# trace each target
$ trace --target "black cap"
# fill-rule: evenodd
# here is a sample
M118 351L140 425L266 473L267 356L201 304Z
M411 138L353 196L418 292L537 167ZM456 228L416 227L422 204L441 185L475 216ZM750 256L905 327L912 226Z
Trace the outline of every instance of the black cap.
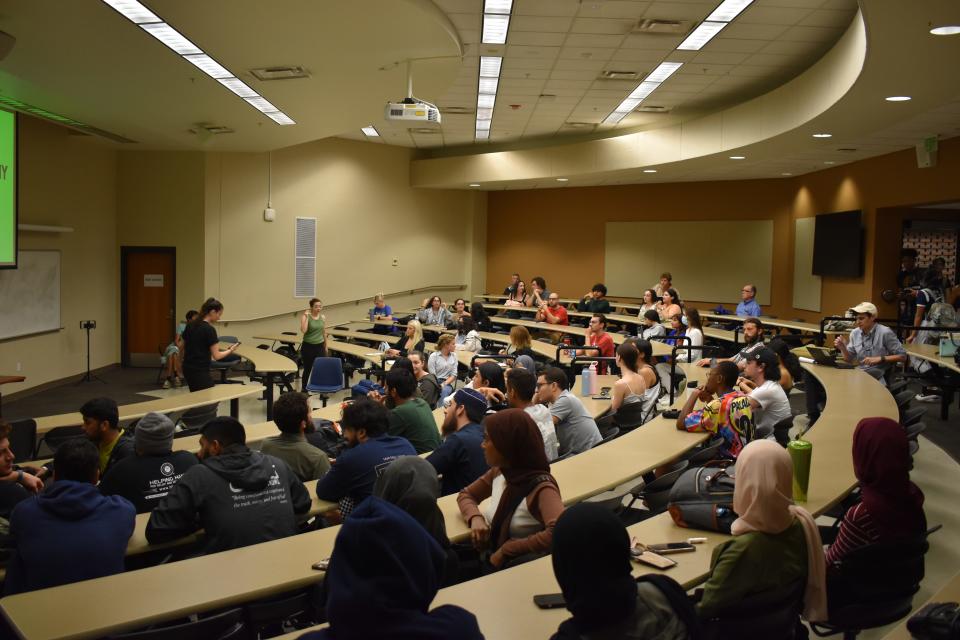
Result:
M775 367L779 367L779 360L777 354L771 349L764 347L765 348L758 349L750 353L745 357L746 361L753 361L764 365L766 370L771 370Z

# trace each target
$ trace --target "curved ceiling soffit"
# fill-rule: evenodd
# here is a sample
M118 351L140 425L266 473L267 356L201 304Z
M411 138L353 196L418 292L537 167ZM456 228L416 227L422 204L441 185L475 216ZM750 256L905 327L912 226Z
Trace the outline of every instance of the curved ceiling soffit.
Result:
M867 34L863 16L859 11L842 37L821 59L797 77L764 95L707 116L663 128L631 133L604 139L538 148L417 160L411 162L411 184L416 187L463 188L469 183L504 183L638 170L644 168L700 158L766 141L803 126L835 105L852 89L863 70L867 52Z

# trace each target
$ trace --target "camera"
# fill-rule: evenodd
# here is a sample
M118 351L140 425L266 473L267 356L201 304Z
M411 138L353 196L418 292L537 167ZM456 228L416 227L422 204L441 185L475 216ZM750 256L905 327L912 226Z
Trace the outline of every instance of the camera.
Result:
M96 320L88 320L86 321L80 321L80 328L85 330L89 330L96 329Z

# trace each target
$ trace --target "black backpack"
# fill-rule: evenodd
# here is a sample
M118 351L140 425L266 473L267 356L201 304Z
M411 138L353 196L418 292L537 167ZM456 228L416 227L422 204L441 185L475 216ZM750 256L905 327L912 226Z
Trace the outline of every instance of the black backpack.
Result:
M336 459L347 446L347 442L333 427L331 422L327 420L317 420L314 424L315 428L314 432L305 434L307 441L312 445L324 451L328 457Z

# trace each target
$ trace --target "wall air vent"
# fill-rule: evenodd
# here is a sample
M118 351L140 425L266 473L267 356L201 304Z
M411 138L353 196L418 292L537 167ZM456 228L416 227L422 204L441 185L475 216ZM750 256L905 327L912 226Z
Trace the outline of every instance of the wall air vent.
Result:
M688 33L692 26L692 22L684 20L654 19L643 19L635 23L630 32L634 34L661 35L684 35Z
M635 80L639 79L640 75L638 72L625 70L603 70L598 78L606 80Z
M420 127L418 128L409 128L408 131L413 134L424 135L430 135L439 134L441 130L433 128Z
M299 66L278 66L265 68L251 69L250 73L260 81L267 81L291 79L310 78L309 73Z

